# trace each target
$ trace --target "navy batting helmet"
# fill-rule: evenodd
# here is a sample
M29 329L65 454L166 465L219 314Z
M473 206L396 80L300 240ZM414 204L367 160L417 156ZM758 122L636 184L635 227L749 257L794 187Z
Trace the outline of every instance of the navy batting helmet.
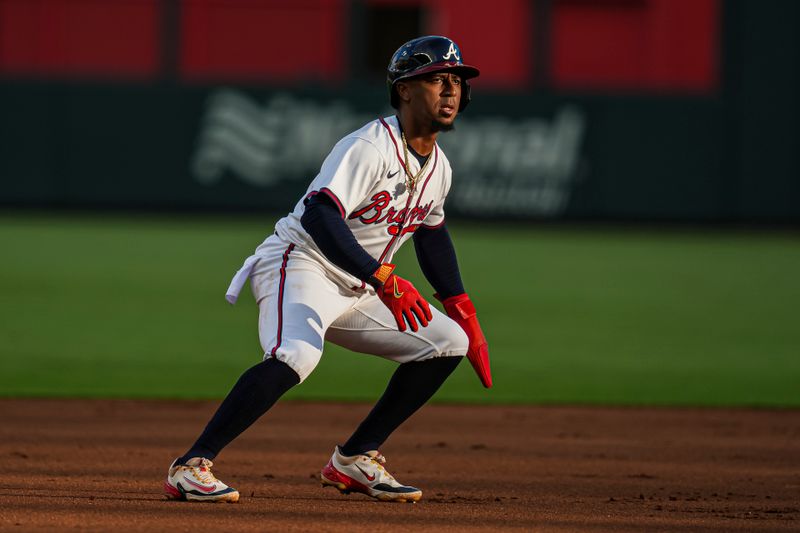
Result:
M454 72L462 78L463 83L459 111L463 111L470 101L470 85L466 80L479 76L479 72L477 68L463 63L461 51L454 41L446 37L440 36L424 36L410 41L401 46L392 57L387 70L387 83L390 95L390 101L393 108L398 108L399 103L395 85L398 81L432 72L445 70Z

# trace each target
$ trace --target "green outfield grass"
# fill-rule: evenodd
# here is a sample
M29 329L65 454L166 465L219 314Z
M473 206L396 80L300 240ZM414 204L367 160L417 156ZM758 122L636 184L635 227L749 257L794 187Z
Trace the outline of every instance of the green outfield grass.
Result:
M694 230L582 229L455 223L451 226L463 274L490 343L496 388L486 391L465 362L435 398L440 401L554 403L800 406L800 239L791 235ZM225 288L241 261L272 229L273 217L256 217L117 215L50 215L7 213L0 216L0 396L72 396L221 398L244 369L260 360L255 305L247 289L235 308L224 302ZM394 365L373 357L353 354L329 345L315 373L287 396L296 399L372 400L379 395ZM400 274L410 278L426 294L432 292L417 267L409 244L397 259Z

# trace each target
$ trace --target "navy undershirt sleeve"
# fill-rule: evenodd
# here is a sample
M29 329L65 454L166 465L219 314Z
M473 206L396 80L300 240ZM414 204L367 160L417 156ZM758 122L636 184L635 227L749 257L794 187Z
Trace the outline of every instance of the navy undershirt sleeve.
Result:
M445 224L434 228L427 228L421 225L415 232L413 238L417 257L422 271L428 281L442 299L465 293L458 266L455 250Z
M380 263L367 253L357 241L351 230L347 226L334 202L325 194L316 194L307 201L304 213L301 218L301 223L306 232L311 236L317 246L327 259L340 268L363 281L368 281L374 272L380 267Z

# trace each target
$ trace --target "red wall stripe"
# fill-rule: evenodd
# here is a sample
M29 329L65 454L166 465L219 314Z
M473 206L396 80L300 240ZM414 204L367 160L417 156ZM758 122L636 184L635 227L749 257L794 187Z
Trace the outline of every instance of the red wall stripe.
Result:
M719 8L717 0L556 0L553 5L552 46L552 78L554 86L561 89L612 89L682 90L706 92L712 91L718 86Z
M70 77L110 77L128 79L150 79L158 73L160 59L160 9L156 0L0 0L0 70L3 74Z
M550 73L553 88L563 90L641 90L713 92L719 84L720 0L553 0L551 40ZM181 0L179 75L185 80L209 82L255 82L287 84L316 80L336 84L347 80L350 54L348 47L350 2L346 0ZM152 80L158 78L162 54L162 0L0 0L0 74L6 77L42 76L75 79L111 78ZM428 11L426 32L449 35L461 45L467 62L479 66L483 75L474 81L477 89L528 89L533 71L534 44L532 3L526 0L506 0L489 4L475 0L364 0L371 4L418 4Z
M249 0L186 0L182 3L181 42L181 71L184 79L199 80L261 80L283 82L312 79L336 81L346 79L348 61L346 43L348 29L346 23L345 0L273 0L268 2Z
M495 88L525 87L529 84L533 68L533 27L532 1L524 0L507 0L489 3L472 0L428 0L431 12L429 33L446 35L456 41L462 50L465 62L477 66L481 72L480 77L471 82L480 87Z

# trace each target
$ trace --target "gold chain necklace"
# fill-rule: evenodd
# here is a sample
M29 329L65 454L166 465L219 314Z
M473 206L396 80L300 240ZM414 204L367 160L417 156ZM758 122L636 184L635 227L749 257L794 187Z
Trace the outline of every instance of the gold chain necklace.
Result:
M406 180L407 187L412 194L414 192L418 179L423 174L429 163L432 154L429 155L417 174L413 176L410 170L408 152L408 144L404 132L401 131L401 135L404 151Z

